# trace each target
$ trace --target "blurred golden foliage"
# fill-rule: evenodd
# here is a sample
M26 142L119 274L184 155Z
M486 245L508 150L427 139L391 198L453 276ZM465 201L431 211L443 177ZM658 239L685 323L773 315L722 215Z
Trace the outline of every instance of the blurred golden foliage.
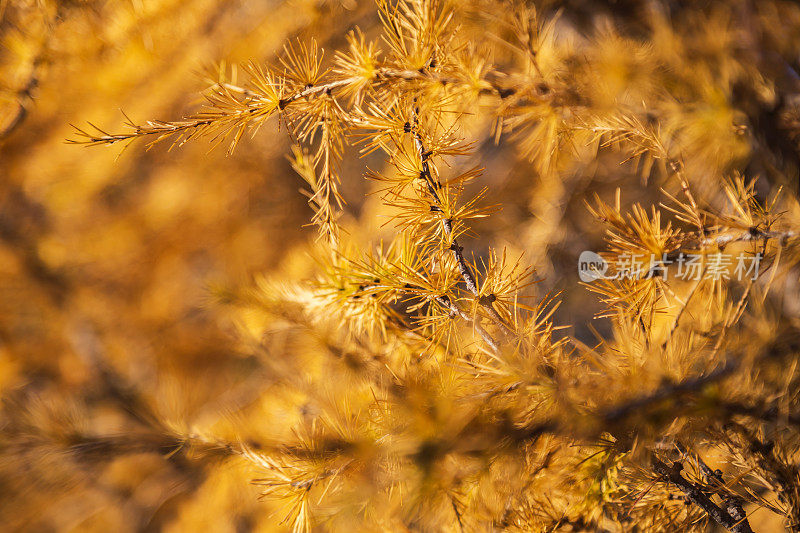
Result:
M705 530L715 524L733 531L800 529L798 307L800 127L800 7L781 0L692 1L476 0L74 1L0 1L0 95L0 394L0 520L10 531L91 530L625 531ZM615 275L581 284L575 268L582 251L597 251ZM687 254L699 258L698 279L677 278ZM737 259L761 270L733 275ZM735 258L722 276L723 255Z

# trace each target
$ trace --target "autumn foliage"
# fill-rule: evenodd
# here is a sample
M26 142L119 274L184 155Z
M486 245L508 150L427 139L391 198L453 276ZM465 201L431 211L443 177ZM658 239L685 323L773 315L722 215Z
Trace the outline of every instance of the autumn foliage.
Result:
M3 395L0 477L2 517L16 529L134 530L451 531L800 531L800 306L800 203L800 8L786 1L678 2L380 0L373 2L218 3L200 0L121 8L101 3L4 5L3 43L20 57L0 63L6 77L1 164L10 177L0 188L4 302L0 309L0 379ZM74 42L85 27L103 28L98 41ZM179 20L180 43L166 36Z

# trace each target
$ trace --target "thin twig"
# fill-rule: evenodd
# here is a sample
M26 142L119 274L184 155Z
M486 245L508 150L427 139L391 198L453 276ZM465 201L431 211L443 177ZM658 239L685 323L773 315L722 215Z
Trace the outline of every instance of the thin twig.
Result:
M90 124L99 134L94 134L74 126L74 129L85 139L79 140L69 139L66 143L95 145L100 144L111 144L151 135L170 135L198 129L222 120L231 120L234 115L244 116L253 115L269 109L275 103L263 99L247 88L227 83L216 84L227 91L243 95L246 99L240 102L247 107L233 114L218 114L214 111L203 113L178 121L151 121L142 126L129 122L128 125L134 130L129 133L114 134L105 131L94 125ZM461 82L457 78L443 77L425 70L419 71L404 70L387 67L378 67L375 72L374 81L378 83L388 79L412 81L417 80L428 80L446 85ZM349 77L315 85L311 85L278 100L277 109L282 111L291 104L301 99L321 95L328 95L340 88L352 83L355 78ZM516 93L517 89L503 87L495 82L484 80L487 88L481 89L482 93L493 93L505 98Z
M754 533L747 519L747 515L744 509L744 500L739 496L730 492L725 485L721 472L710 468L698 454L693 454L693 458L697 463L705 481L714 487L718 490L723 490L727 493L722 499L726 510L737 523L732 530L736 533ZM680 452L684 457L689 458L689 450L681 443L677 441L676 446Z
M752 532L746 520L743 522L733 517L727 510L723 509L712 501L710 497L698 486L689 481L680 474L683 468L682 462L676 461L670 467L658 459L653 457L653 466L655 471L677 487L683 492L687 500L701 507L715 522L731 531L738 533ZM747 526L744 529L740 526Z
M442 218L442 225L445 235L451 238L451 244L450 248L458 266L462 278L467 288L474 296L479 305L485 309L494 323L507 335L513 335L513 331L506 325L497 311L493 306L489 298L481 298L476 280L463 255L463 248L453 234L452 221L447 218ZM442 187L441 183L433 177L428 160L429 156L421 138L419 120L419 107L413 107L413 124L411 131L418 154L420 158L422 167L421 176L425 181L429 192L441 213L442 203L438 192Z

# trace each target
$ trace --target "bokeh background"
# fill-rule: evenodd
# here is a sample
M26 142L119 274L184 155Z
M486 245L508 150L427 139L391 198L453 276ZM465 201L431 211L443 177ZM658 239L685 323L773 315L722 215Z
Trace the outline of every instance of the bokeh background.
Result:
M232 156L201 141L170 149L169 144L89 147L66 144L75 133L70 125L91 123L115 132L126 120L175 119L199 107L209 65L275 61L286 40L315 38L326 51L342 47L347 31L357 26L375 36L378 20L373 2L290 0L151 0L99 1L1 0L0 5L0 393L4 401L0 447L0 529L11 531L220 531L281 530L280 517L248 481L257 474L205 434L245 439L279 423L259 398L270 377L260 357L239 333L248 317L231 311L220 294L252 285L258 276L299 279L314 273L309 253L317 232L306 225L312 215L288 159L291 141L276 119L242 141ZM539 292L564 291L558 322L579 325L570 332L588 341L605 326L591 319L602 306L578 283L574 264L580 251L602 247L602 230L586 213L585 202L595 191L608 200L617 186L625 186L625 202L658 200L660 186L674 187L674 183L642 180L641 159L623 164L614 149L572 164L555 179L545 178L512 143L493 144L489 122L473 126L478 141L476 161L487 169L481 184L491 187L490 201L503 204L503 212L477 224L468 248L479 255L488 243L524 252L543 280ZM760 161L726 118L725 128L697 133L730 143L724 154L691 154L715 177L743 160L756 171L776 163L790 184L798 169L790 156L777 163ZM544 13L564 8L564 18L575 30L613 19L622 24L637 20L645 2L574 2L542 2ZM361 160L349 153L341 171L349 221L363 222L364 233L386 231L368 216L372 200L363 199L372 186L362 176L365 165L381 165L380 159ZM719 32L687 28L697 41L689 42L714 62L714 54L727 55L737 26L736 12L721 8L721 15L705 14ZM611 39L605 48L609 95L642 77L623 42ZM778 21L798 28L799 12L780 3L782 12L763 10L764 25ZM722 113L709 93L708 122L713 125ZM191 446L173 435L197 436Z
M289 140L276 124L242 143L232 158L202 142L169 151L167 145L148 148L144 143L96 149L65 144L73 134L69 123L119 128L125 120L121 110L137 120L175 117L196 108L206 66L221 62L269 61L290 36L313 34L322 41L341 38L343 31L375 9L336 2L290 1L171 1L71 2L1 2L0 168L0 388L8 409L26 420L3 421L9 437L17 426L51 424L54 433L79 423L91 434L127 433L138 427L125 407L140 401L161 418L209 424L252 396L259 369L238 343L212 294L214 288L249 285L254 274L276 268L297 243L313 237L314 229L303 228L311 214L286 158ZM22 436L4 442L0 475L0 530L11 531L171 529L221 531L273 525L245 475L228 474L235 464L216 470L175 455L169 458L170 443L147 444L125 453L91 451L70 458L50 443ZM69 435L59 435L55 442L69 442Z

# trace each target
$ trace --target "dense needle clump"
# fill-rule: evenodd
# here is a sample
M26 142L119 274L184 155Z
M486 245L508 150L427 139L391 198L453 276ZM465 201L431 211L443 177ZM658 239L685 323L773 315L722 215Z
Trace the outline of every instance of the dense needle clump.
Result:
M677 531L706 530L712 524L740 533L779 523L800 532L800 372L800 310L797 306L800 216L798 197L800 89L796 48L800 41L800 11L781 1L671 6L652 1L585 14L582 2L379 0L370 21L339 36L333 54L312 39L288 41L272 67L258 62L211 72L203 108L176 121L132 122L120 133L79 125L70 141L81 144L213 142L233 151L249 135L285 135L292 144L288 157L306 192L317 239L301 249L316 261L296 272L296 256L287 256L282 274L264 275L254 286L220 290L218 305L230 305L243 349L254 355L264 376L253 406L238 410L227 428L198 431L167 421L120 383L112 391L139 413L144 443L196 458L221 457L246 465L248 478L260 489L273 522L296 531ZM606 264L581 282L575 269L581 250L595 250ZM128 441L121 435L94 443L121 455ZM13 435L49 434L35 424L17 420ZM564 322L581 306L597 316L574 325ZM106 379L122 379L109 367Z

